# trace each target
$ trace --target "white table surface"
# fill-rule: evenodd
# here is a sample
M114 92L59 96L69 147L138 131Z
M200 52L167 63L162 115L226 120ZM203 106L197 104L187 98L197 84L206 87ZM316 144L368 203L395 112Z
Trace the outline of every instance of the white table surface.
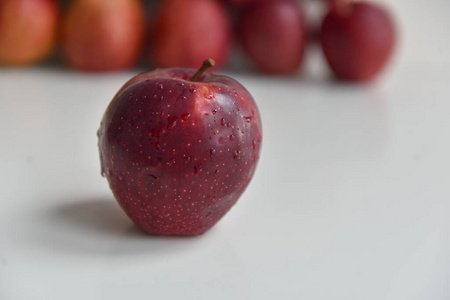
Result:
M235 207L211 230L202 236L193 238L147 236L134 226L116 204L105 179L101 177L96 142L96 131L103 112L114 93L134 72L105 75L83 74L47 67L14 70L0 69L0 300L45 299L86 300L109 299L206 299L409 300L450 300L450 59L448 54L423 60L400 49L393 64L375 83L361 86L338 84L326 79L322 68L308 67L319 72L308 77L274 78L241 73L230 73L250 90L259 105L263 121L264 135L262 154L254 179ZM435 53L433 47L423 53ZM450 48L448 41L439 44Z

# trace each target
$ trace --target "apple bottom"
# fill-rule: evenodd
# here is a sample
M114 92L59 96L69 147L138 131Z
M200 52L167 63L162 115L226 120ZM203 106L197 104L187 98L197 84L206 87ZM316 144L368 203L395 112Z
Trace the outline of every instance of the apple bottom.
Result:
M142 201L137 200L129 201L125 198L125 201L117 201L128 217L139 227L143 230L152 235L168 235L191 236L202 235L216 224L229 210L237 201L244 189L238 193L225 197L218 202L213 199L207 199L198 201L194 200L190 203L178 203L170 201L154 201L151 206L142 206ZM123 199L120 195L115 195L116 199ZM207 203L206 207L199 208L199 204L204 205Z

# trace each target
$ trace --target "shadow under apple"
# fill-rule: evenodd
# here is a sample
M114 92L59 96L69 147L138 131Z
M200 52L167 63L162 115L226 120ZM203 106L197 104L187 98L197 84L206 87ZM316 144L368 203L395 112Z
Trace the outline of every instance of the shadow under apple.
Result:
M153 236L146 233L132 223L114 199L106 197L103 198L72 199L61 201L61 204L48 208L38 215L32 235L28 240L34 243L50 249L72 254L84 254L111 255L116 256L132 254L154 254L169 255L173 252L182 251L194 245L201 246L206 235L195 237Z

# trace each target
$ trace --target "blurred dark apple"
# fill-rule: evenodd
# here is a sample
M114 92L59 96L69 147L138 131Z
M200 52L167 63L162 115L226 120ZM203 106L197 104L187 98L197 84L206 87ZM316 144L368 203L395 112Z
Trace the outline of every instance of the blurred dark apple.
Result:
M261 121L258 109L251 95L240 83L229 77L209 73L201 74L192 69L172 68L143 73L133 78L122 87L111 102L104 114L98 134L102 172L121 207L136 224L148 233L160 235L200 235L217 223L236 202L248 185L254 173L259 157L262 135Z
M58 25L59 9L55 0L0 0L0 64L9 65L27 65L41 61L48 57L52 52L56 39L56 34Z
M124 69L132 67L140 57L142 50L145 26L145 10L140 0L74 0L70 5L64 19L62 38L63 54L68 65L76 69L91 71L110 71Z
M220 2L209 0L168 0L162 2L157 13L152 35L151 50L151 58L156 67L178 67L197 68L203 61L206 57L210 57L216 61L216 68L223 67L227 62L233 42L231 21L225 8Z
M293 0L262 0L254 3L246 7L240 16L239 27L238 31L245 54L255 67L259 71L272 74L289 74L298 70L302 61L306 42L306 29L304 12L297 2Z
M251 3L260 1L262 0L223 0L224 2L229 4L234 7L240 8Z
M330 9L323 22L321 32L321 43L324 54L331 69L337 78L350 81L362 81L371 79L381 71L388 61L392 54L395 42L395 30L392 18L387 10L374 3L364 2L351 2L334 0Z

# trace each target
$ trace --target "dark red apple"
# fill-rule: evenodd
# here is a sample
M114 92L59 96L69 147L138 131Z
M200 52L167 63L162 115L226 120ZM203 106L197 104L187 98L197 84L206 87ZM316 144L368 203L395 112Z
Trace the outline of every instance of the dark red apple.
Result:
M306 32L305 17L302 8L293 0L267 0L256 2L246 7L240 16L239 27L239 33L244 52L248 58L259 71L272 74L289 74L298 70L302 61L303 56L306 43Z
M331 69L337 78L350 81L362 81L371 79L381 71L388 61L393 51L395 42L395 30L392 18L387 10L373 3L365 2L356 2L334 1L332 7L326 16L323 22L321 32L321 41L323 52Z
M88 71L109 71L125 69L133 66L141 56L145 26L145 11L142 3L138 0L75 0L70 5L64 19L62 34L62 46L65 59L70 66L76 69Z
M234 79L224 76L207 73L194 76L195 70L182 68L158 69L139 75L127 82L118 92L106 110L98 133L102 173L107 179L116 199L133 222L150 234L161 235L199 235L211 228L236 202L248 185L254 173L259 156L262 134L261 121L257 106L248 91Z
M56 35L58 26L59 8L56 1L52 0L0 0L0 64L9 65L29 65L43 60L49 56L52 52L56 41Z
M167 0L162 3L157 12L152 34L151 51L151 59L156 66L164 68L175 67L197 68L203 61L205 57L210 57L216 61L216 69L222 67L227 63L233 42L232 27L228 14L224 6L219 1L203 0Z
M245 6L245 5L249 5L251 3L257 2L262 0L222 0L225 2L229 4L234 7L241 8Z

